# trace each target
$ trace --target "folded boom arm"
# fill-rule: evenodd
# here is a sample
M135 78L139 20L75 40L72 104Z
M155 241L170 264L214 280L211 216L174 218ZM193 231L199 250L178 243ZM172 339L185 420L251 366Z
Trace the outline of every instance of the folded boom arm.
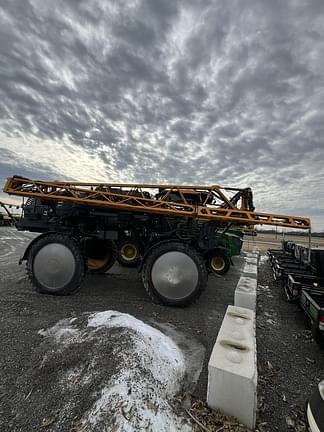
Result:
M42 181L32 180L17 176L7 179L3 191L9 194L50 201L75 203L81 205L128 211L159 214L169 216L191 217L203 220L212 220L225 223L232 223L242 225L252 225L261 224L303 229L311 229L310 219L306 218L276 214L255 212L253 204L251 189L226 188L217 185L209 186L196 186L145 184L120 184Z

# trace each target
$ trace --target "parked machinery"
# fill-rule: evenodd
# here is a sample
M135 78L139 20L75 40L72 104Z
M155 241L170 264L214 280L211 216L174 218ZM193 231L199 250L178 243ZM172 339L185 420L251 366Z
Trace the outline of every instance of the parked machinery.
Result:
M11 226L15 224L19 219L21 217L20 213L13 213L11 209L12 209L13 206L16 210L19 210L20 206L5 203L0 201L0 226Z
M78 289L87 268L93 272L106 271L120 253L120 242L138 242L141 256L140 270L145 290L155 302L171 305L187 305L199 296L207 284L207 274L213 258L227 251L225 235L233 225L240 227L259 224L283 226L294 228L310 229L310 220L306 218L255 212L251 189L223 188L219 186L186 186L139 184L104 184L36 181L16 176L7 180L4 189L7 193L27 198L22 219L17 224L18 229L42 233L27 248L21 260L27 260L27 268L30 280L39 292L55 294L71 294ZM124 258L130 258L134 252L124 247Z
M240 227L232 228L223 233L216 229L214 235L218 246L210 253L206 255L207 271L223 275L228 271L232 263L231 257L240 254L243 242L243 234ZM117 260L120 265L127 267L137 267L141 261L146 246L151 240L146 235L150 233L146 231L139 232L138 228L136 227L120 234L118 241L116 242L117 248ZM159 187L159 191L154 197L160 200L160 198L175 202L182 202L184 196L188 203L195 205L205 205L204 200L207 199L207 206L210 199L205 191L198 191L192 188L173 190L169 193L167 189ZM252 210L252 195L248 197L250 193L247 188L244 206ZM231 202L235 205L240 195L240 191L237 196ZM169 194L165 198L165 192ZM247 203L250 199L250 204Z
M320 344L324 343L324 248L315 248L290 242L283 242L283 247L281 251L277 251L271 250L268 252L275 279L281 279L288 301L298 303L303 311L310 325L313 338Z
M240 255L243 243L243 232L238 229L232 229L223 233L215 232L215 238L217 238L218 246L210 254L206 256L207 270L211 273L215 273L219 275L225 275L232 265L232 257L235 256ZM120 265L126 267L137 267L140 263L145 250L145 244L147 244L148 239L141 237L136 237L131 231L127 231L121 234L119 239L116 243L117 249L117 260Z

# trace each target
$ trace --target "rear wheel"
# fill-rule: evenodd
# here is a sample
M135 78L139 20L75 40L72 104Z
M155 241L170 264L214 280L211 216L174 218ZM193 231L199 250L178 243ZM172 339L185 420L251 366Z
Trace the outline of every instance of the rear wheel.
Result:
M67 236L54 233L39 237L32 246L28 254L27 261L27 272L30 280L37 292L58 295L68 295L76 292L79 288L85 273L85 262L84 257L78 243L73 239Z
M184 306L190 304L200 296L207 283L207 272L205 262L197 251L191 247L181 242L169 242L154 246L149 253L144 263L142 271L142 277L144 286L148 294L155 303L163 304L173 306Z
M118 242L118 249L117 260L120 265L127 267L136 267L140 263L141 257L141 246L139 242L133 239L125 239Z
M112 267L116 260L117 251L114 242L110 240L92 239L90 238L85 240L84 245L84 249L86 257L86 263L89 273L100 273L102 274L106 272Z
M223 251L215 251L207 256L207 266L209 271L215 273L219 275L223 275L227 273L230 268L231 264L230 259Z

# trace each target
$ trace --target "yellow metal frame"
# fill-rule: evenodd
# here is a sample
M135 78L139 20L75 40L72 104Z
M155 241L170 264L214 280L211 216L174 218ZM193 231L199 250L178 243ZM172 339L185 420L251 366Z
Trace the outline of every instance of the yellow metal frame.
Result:
M244 189L232 188L224 188L218 185L208 186L194 186L150 184L124 184L38 181L17 177L7 179L3 191L9 194L26 197L38 198L44 200L67 202L82 205L101 207L131 211L186 217L195 217L202 220L213 220L225 223L233 223L246 226L259 224L280 226L293 228L310 229L311 223L309 218L257 212L249 210L249 205L244 195ZM199 205L190 204L187 197L194 193L201 194L204 198L203 203ZM146 192L149 191L153 192L158 190L160 194L159 199L148 198ZM170 201L171 193L177 193L179 201ZM236 208L237 196L240 196L240 208ZM234 193L231 198L225 194ZM118 193L126 189L126 193ZM207 204L213 201L213 205Z

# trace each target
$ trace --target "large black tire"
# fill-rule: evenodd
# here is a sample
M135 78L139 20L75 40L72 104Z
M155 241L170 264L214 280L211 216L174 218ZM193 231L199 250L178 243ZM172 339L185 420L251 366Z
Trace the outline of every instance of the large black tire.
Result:
M117 254L117 250L116 246L114 242L110 240L104 240L92 238L89 238L84 241L84 251L86 258L86 265L89 273L96 274L104 274L113 266L116 261Z
M117 260L120 265L126 267L137 267L141 261L142 246L138 240L132 239L123 239L118 242L117 248L118 248L117 256Z
M231 262L229 257L224 251L220 250L215 250L215 251L208 253L206 257L207 267L208 271L215 274L222 275L226 274L229 270L231 266Z
M79 289L85 273L85 261L84 256L80 247L76 240L68 236L56 233L41 236L38 241L36 240L30 249L27 258L27 271L29 279L37 291L44 294L61 295L70 295L74 293Z
M193 248L183 243L174 241L155 245L148 254L143 264L142 273L142 279L146 291L154 303L172 306L184 306L188 305L199 298L206 286L208 277L206 266L204 261L200 254Z

